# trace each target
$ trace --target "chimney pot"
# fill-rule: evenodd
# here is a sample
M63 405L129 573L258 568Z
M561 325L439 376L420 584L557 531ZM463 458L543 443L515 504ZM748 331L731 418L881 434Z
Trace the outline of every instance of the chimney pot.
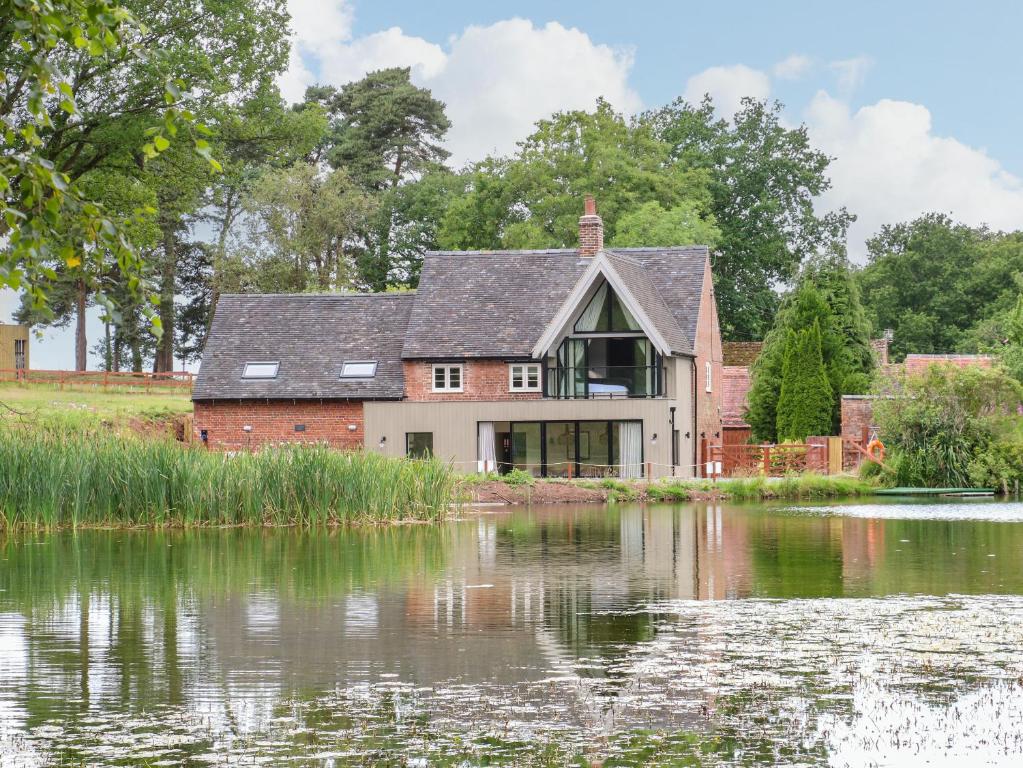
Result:
M603 249L603 225L601 217L596 212L596 205L592 195L586 195L584 201L584 214L579 220L579 256L591 257Z

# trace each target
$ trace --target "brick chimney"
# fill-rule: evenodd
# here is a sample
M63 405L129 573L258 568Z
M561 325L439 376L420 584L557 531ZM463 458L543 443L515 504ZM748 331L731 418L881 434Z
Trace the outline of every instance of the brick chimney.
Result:
M579 218L579 255L586 257L592 257L603 248L603 223L601 217L597 214L595 202L592 195L586 195L584 205L584 215Z

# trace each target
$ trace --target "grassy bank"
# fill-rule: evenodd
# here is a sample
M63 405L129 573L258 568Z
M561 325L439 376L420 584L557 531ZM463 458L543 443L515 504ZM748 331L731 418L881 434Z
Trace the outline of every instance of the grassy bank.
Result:
M163 431L168 423L193 413L189 392L124 392L118 391L59 389L52 385L7 383L0 383L0 426L76 430L101 428L122 433Z
M344 453L316 447L291 447L233 456L183 446L172 441L118 438L105 433L80 434L46 431L4 430L0 436L0 527L54 527L100 525L310 525L382 521L441 519L453 499L454 477L441 462L411 462L370 453Z
M744 501L781 500L800 500L853 497L873 494L878 487L874 482L847 475L833 476L803 474L780 478L755 477L717 480L662 480L651 482L609 478L598 480L524 480L519 475L500 478L496 475L485 478L478 476L462 479L461 495L470 501L521 504L584 503L609 503L635 501L670 502L720 500Z

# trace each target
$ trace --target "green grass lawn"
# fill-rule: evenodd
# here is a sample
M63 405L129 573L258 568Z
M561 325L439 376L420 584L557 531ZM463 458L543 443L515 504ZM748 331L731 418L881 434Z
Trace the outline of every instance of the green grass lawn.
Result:
M99 388L59 389L52 385L1 383L0 388L0 424L38 426L50 428L87 429L100 427L123 428L137 428L169 421L193 411L189 392L154 392L149 394L136 391L104 391Z

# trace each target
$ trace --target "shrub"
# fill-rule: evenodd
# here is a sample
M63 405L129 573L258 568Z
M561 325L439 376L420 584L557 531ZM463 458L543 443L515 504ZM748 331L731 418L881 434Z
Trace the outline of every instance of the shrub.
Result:
M975 367L959 368L935 365L921 375L894 379L883 387L874 409L874 418L882 439L889 447L887 463L898 485L949 486L964 486L987 472L997 472L1000 460L996 455L987 463L974 465L998 439L998 432L1018 422L1017 413L1023 399L1020 385L1002 370Z
M514 468L502 477L503 482L511 486L520 486L524 485L531 486L535 484L535 478L528 472L519 468Z

